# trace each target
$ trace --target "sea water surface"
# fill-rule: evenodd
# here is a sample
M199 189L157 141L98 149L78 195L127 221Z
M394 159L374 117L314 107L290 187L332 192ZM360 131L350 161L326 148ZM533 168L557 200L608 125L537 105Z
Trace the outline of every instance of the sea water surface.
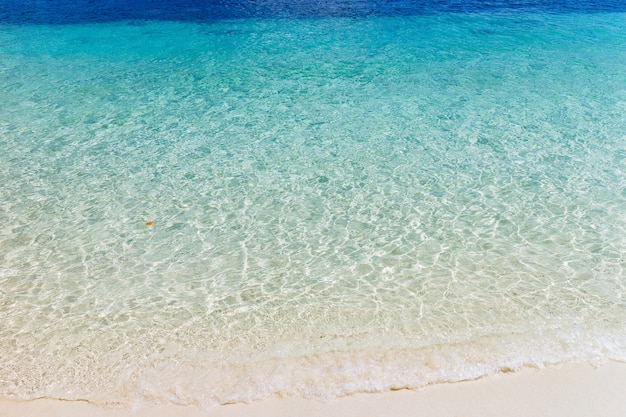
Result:
M621 3L547 2L275 1L37 2L0 1L0 397L11 399L56 398L126 406L169 403L209 406L281 395L326 399L358 392L423 387L432 383L467 380L494 373L577 360L626 360L626 10Z

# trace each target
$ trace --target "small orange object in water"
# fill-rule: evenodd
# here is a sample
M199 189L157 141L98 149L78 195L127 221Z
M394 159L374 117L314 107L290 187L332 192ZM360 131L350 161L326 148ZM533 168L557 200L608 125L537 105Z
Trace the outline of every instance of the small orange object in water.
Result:
M153 222L152 221L148 221L146 224L146 226L152 226L153 224Z

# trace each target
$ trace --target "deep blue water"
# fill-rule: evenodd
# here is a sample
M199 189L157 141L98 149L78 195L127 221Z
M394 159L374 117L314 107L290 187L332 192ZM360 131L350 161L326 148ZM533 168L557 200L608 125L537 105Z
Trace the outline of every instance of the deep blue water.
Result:
M216 0L56 0L0 0L0 22L15 24L70 24L90 22L108 22L126 20L213 21L227 19L285 17L293 18L324 17L405 16L430 14L446 12L453 13L510 13L531 12L554 13L574 13L619 12L626 11L626 2L622 0L592 1L580 0L529 0L525 1L509 0L357 0L239 0L232 1Z

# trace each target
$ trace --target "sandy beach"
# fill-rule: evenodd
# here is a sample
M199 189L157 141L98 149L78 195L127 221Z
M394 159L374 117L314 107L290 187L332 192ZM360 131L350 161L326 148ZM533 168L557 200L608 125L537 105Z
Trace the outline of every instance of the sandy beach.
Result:
M377 394L361 394L338 399L328 403L296 398L274 398L251 404L238 404L226 405L205 411L193 406L166 406L130 409L105 408L84 402L63 401L44 399L23 402L0 400L0 415L8 417L55 417L59 416L126 417L167 417L184 415L190 417L230 417L239 416L278 417L297 416L301 417L334 416L419 416L442 417L446 416L481 417L498 416L521 417L557 416L578 417L626 417L626 363L609 362L601 366L594 367L586 363L574 363L538 369L527 368L519 371L461 383L433 385L422 391L402 390Z

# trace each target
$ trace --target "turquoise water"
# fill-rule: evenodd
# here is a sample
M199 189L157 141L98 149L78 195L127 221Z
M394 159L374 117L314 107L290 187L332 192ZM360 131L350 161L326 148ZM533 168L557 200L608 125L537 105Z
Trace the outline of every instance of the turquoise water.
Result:
M518 368L581 360L597 363L626 357L626 13L440 13L418 15L306 18L255 18L203 21L128 20L60 25L3 23L0 32L0 396L11 399L60 398L124 405L164 403L211 405L284 395L328 399L341 395L464 380Z

